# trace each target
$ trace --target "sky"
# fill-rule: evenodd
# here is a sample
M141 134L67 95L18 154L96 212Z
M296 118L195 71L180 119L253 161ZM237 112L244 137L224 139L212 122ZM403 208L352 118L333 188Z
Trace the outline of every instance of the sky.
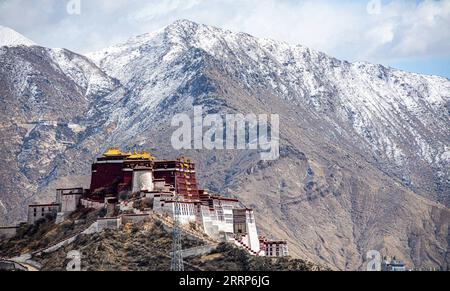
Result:
M154 31L179 19L186 19L239 32L246 32L258 37L265 37L309 47L347 61L366 61L394 67L413 72L438 75L450 78L450 0L31 0L0 0L0 25L7 26L15 30L41 45L51 47L63 47L81 53L89 52L122 42L133 36Z

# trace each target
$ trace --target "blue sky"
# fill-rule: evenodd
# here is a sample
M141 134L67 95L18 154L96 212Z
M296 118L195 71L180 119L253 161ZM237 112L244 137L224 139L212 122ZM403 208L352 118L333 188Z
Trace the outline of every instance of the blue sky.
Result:
M0 25L9 26L41 45L52 47L64 47L81 53L97 50L123 41L132 36L156 30L178 19L187 19L236 31L243 31L259 37L266 37L301 45L325 52L338 58L353 61L368 61L420 73L441 75L450 78L450 0L270 0L35 0L0 0ZM77 9L66 9L68 4L79 3L79 15Z

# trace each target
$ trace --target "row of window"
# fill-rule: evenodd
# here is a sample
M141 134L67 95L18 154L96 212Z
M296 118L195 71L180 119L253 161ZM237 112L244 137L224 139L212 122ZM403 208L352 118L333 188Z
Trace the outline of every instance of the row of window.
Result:
M180 214L183 215L194 215L195 211L193 205L189 204L190 205L183 204L179 204L180 208Z
M48 207L48 211L52 211L52 208L50 207ZM37 211L37 208L34 208L34 213L38 212ZM45 212L45 208L43 206L42 211L43 212Z
M44 217L46 213L52 213L54 208L50 207L48 207L48 211L46 212L46 208L44 207L42 207L40 213L41 211L40 216ZM33 216L36 217L38 216L37 212L38 208L33 208Z

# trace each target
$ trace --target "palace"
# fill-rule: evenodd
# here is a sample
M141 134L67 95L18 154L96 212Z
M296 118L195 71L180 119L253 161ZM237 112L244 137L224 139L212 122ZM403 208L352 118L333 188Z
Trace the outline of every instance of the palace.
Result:
M98 225L100 229L118 227L124 223L145 220L151 212L174 218L176 203L180 208L177 218L182 225L196 225L211 238L217 241L232 243L244 249L253 255L262 256L282 257L289 255L286 241L271 241L259 236L253 210L246 207L237 199L214 194L205 189L199 189L196 177L195 163L189 159L182 157L175 160L157 160L149 153L144 151L131 153L126 153L117 148L110 148L92 164L91 184L89 189L78 188L70 189L57 189L56 194L56 202L44 205L35 204L29 206L28 221L31 224L44 217L50 215L57 218L57 222L64 220L65 216L81 207L100 209L106 209L106 217L98 218ZM138 208L134 205L146 205Z

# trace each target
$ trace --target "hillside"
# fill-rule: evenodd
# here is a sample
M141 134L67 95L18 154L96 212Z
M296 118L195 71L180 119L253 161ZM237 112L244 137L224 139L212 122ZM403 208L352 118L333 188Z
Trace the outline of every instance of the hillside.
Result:
M71 250L79 250L82 255L82 271L169 271L171 259L170 254L172 247L172 235L170 226L156 216L153 216L152 220L146 223L125 225L119 230L107 230L103 232L89 235L81 235L72 243L61 248L54 252L34 255L31 259L41 265L40 271L56 271L65 270L70 259L66 257ZM185 271L280 271L284 270L297 271L314 271L327 270L327 268L301 260L287 258L273 259L265 257L252 257L246 251L224 243L215 245L212 250L196 256L192 256L185 259ZM54 225L53 221L42 221L38 226L26 228L14 238L7 242L0 243L0 256L8 258L46 247L52 242L57 241L63 234L76 233L76 229L83 226L75 222L93 216L99 213L90 211L81 211L74 214L61 225ZM196 247L212 243L199 238L184 234L182 241L183 249L187 250Z
M402 260L410 267L433 266L445 269L450 263L448 233L450 222L449 199L450 187L449 132L450 80L441 77L413 74L375 64L346 62L304 47L255 37L182 20L155 32L135 37L124 43L84 56L65 50L52 50L36 46L0 47L0 93L3 103L1 110L7 120L0 128L3 155L0 186L0 223L10 223L24 218L26 203L34 201L48 201L57 187L86 186L92 159L111 145L131 149L135 147L149 148L156 157L173 158L184 154L196 161L201 187L224 195L235 196L255 210L261 233L288 240L292 255L343 270L363 269L365 253L373 249ZM171 117L180 112L192 114L193 106L203 106L206 113L271 113L280 115L280 160L261 162L258 152L249 150L209 151L205 150L175 151L171 144Z

